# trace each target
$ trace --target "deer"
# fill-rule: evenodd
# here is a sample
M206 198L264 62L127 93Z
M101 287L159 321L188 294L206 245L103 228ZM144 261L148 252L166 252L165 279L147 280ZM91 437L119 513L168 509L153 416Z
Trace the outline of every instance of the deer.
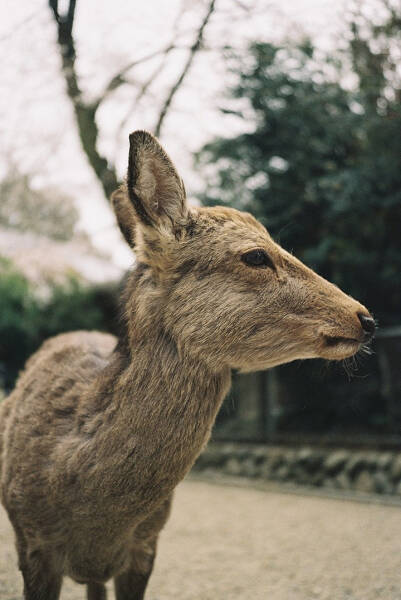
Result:
M131 133L126 181L113 195L114 210L122 233L137 257L121 294L121 331L117 338L107 333L78 331L49 338L28 361L11 394L2 402L0 417L1 498L15 532L16 547L26 600L58 600L64 576L86 586L88 600L105 600L105 583L113 578L116 600L143 600L154 562L158 537L169 516L174 490L190 469L207 442L218 411L230 387L232 370L256 371L300 359L320 358L339 361L356 354L373 336L376 324L368 310L275 243L264 226L248 213L225 207L189 206L181 176L156 138L145 130Z

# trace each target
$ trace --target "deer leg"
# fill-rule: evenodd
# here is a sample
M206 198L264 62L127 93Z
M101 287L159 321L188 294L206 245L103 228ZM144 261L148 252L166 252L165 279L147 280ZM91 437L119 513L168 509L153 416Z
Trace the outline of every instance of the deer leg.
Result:
M24 600L59 600L63 576L61 570L57 569L56 565L57 561L57 555L48 548L46 553L42 550L30 548L24 535L22 530L13 518L13 514L9 513L10 519L14 527L16 547L18 558L19 569L22 573L24 584Z
M116 600L143 600L148 581L152 571L156 552L156 539L151 544L147 544L143 547L132 550L131 566L128 570L115 577L114 581Z
M106 588L103 584L99 583L89 583L87 586L87 599L90 600L106 600L107 598L107 593Z
M50 560L39 551L25 552L19 556L20 569L22 573L24 582L24 600L58 600L60 593L62 581L62 575L54 569Z
M129 568L114 579L114 583L116 596L116 600L143 600L150 575L152 573L156 552L158 535L165 523L169 515L172 501L172 496L168 496L159 507L143 521L139 525L136 529L130 552L130 564Z

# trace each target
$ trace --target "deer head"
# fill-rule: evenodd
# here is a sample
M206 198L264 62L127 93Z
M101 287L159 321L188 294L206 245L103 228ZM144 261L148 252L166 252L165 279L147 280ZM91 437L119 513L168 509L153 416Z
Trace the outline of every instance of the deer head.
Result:
M216 369L227 366L245 371L264 369L297 359L318 358L339 360L352 356L373 336L375 322L365 307L317 274L273 241L266 229L249 214L228 208L189 207L186 202L185 188L171 161L155 138L147 132L137 131L130 136L129 166L126 186L114 194L113 202L120 227L128 243L135 248L138 264L134 278L136 283L127 286L125 312L131 340L147 334L157 323L174 341L179 352L188 353Z

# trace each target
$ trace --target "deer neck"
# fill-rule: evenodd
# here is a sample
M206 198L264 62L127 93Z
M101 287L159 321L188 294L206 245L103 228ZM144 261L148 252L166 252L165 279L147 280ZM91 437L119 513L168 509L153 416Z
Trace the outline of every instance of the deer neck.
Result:
M217 413L230 385L231 374L227 367L214 372L203 362L184 353L179 353L175 344L168 334L160 329L137 340L133 350L118 349L110 366L97 383L90 402L102 409L102 421L104 425L95 433L93 441L96 446L96 463L103 466L105 473L98 473L104 482L108 479L114 494L132 498L137 502L154 502L168 495L189 470L209 438Z

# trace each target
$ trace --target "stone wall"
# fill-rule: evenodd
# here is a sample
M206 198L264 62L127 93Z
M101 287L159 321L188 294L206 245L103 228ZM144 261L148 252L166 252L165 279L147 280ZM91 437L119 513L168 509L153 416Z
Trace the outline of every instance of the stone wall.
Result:
M305 447L293 448L281 446L253 445L215 442L209 445L198 459L194 467L194 471L218 471L227 475L245 477L318 487L372 493L401 495L401 451L375 451Z

